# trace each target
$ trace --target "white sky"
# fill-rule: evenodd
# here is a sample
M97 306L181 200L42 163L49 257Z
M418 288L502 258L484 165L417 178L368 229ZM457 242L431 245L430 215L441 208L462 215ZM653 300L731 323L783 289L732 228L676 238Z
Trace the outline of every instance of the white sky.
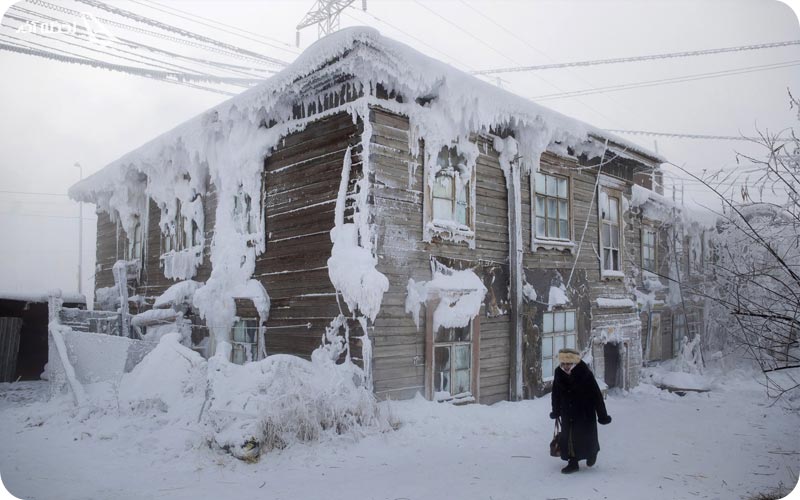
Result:
M2 115L0 136L0 292L39 292L58 287L69 293L77 290L78 234L78 205L61 196L22 194L16 192L62 194L80 177L75 162L82 164L84 177L147 141L224 100L226 96L124 74L0 51ZM797 17L785 3L766 1L508 1L461 0L424 2L368 0L368 15L351 8L341 18L342 27L366 24L427 54L468 70L663 53L800 39ZM800 95L800 72L793 67L566 99L544 100L540 103L602 128L721 135L755 134L755 128L778 130L794 125L797 115L788 108L787 87ZM568 91L800 60L800 46L670 60L502 75L502 86L527 98ZM229 2L219 1L172 1L169 5L293 44L296 25L314 0ZM741 142L658 139L659 153L694 172L736 167L734 150L754 153L753 147ZM284 60L293 60L295 52L274 49L126 1L114 5ZM84 206L84 292L92 290L95 239L93 205ZM695 182L685 184L687 204L694 198L709 202ZM310 27L302 32L302 49L317 39L316 30ZM50 0L78 11L90 9L72 0ZM652 149L655 138L622 135Z

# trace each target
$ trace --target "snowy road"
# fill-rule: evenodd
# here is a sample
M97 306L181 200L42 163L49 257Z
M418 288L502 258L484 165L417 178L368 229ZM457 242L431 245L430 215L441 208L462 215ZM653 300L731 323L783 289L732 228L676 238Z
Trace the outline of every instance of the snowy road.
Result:
M614 422L600 428L601 452L596 466L566 477L559 472L564 463L546 454L552 431L548 399L483 406L455 407L418 401L392 403L393 413L404 423L398 431L370 435L356 441L347 437L312 445L299 445L263 457L258 464L247 464L208 448L196 430L178 429L163 417L120 415L115 412L74 412L67 399L56 402L35 401L45 393L43 386L29 385L15 391L7 384L0 385L0 473L7 490L25 499L192 499L245 498L296 499L638 499L736 499L795 483L800 464L800 416L768 404L759 385L739 380L708 393L677 397L644 384L631 393L611 395L606 402Z

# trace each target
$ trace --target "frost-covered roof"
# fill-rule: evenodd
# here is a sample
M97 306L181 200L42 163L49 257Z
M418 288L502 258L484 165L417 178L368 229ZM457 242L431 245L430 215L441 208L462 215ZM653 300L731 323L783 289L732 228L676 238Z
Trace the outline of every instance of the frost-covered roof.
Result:
M211 130L219 131L225 119L249 119L257 126L263 118L271 118L279 95L284 92L297 93L296 81L316 71L323 71L333 61L339 61L337 72L350 74L365 83L380 83L401 95L412 104L416 98L434 96L436 100L428 106L443 115L436 125L440 127L469 127L474 132L486 131L490 127L516 128L521 125L537 124L545 128L545 143L532 148L541 150L555 143L592 142L592 138L607 139L619 153L632 152L658 163L667 161L659 155L617 136L539 105L527 99L497 87L435 59L429 57L406 45L383 36L374 28L356 27L339 31L318 41L301 54L291 65L262 83L222 103L125 155L71 188L69 194L73 199L98 203L98 193L111 191L123 182L131 167L146 173L149 165L160 162L165 150L183 149L190 155L203 151ZM517 137L522 141L542 142L541 133L533 137Z

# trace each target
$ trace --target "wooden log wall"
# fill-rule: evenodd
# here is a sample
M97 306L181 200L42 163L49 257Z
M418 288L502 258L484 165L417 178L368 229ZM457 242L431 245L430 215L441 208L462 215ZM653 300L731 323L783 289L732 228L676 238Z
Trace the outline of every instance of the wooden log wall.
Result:
M373 129L370 147L370 163L375 175L372 187L376 214L378 270L389 278L390 288L385 295L372 337L374 350L373 371L376 394L380 397L398 399L411 397L418 392L424 393L425 320L422 307L419 330L405 308L408 280L427 281L431 279L431 257L461 268L472 268L487 281L491 281L490 270L507 266L508 247L507 195L504 176L495 153L486 139L477 137L480 153L477 164L476 205L476 234L475 249L470 249L466 244L435 240L429 243L423 241L423 197L424 167L410 154L408 138L408 119L375 107L370 115ZM482 318L480 322L480 402L491 403L508 398L510 325L508 313ZM425 157L422 150L419 158Z
M349 194L353 194L356 181L361 177L361 122L355 123L349 114L340 113L310 124L305 130L288 136L265 162L265 187L266 251L257 258L254 275L265 287L271 299L270 317L267 324L266 349L268 354L284 353L309 358L312 351L319 346L326 327L341 312L348 314L345 303L340 310L328 273L327 263L332 247L330 232L334 225L334 212L346 149L351 146L352 165ZM360 345L356 337L362 334L355 324L351 324L351 355L360 359Z

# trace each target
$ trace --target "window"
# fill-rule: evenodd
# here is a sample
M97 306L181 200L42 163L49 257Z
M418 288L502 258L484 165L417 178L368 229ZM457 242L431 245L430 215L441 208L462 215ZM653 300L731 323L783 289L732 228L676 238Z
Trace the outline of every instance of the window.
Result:
M576 310L563 310L543 313L541 362L543 380L552 380L554 375L554 371L558 363L558 351L563 348L571 348L575 349L577 344Z
M468 167L464 156L458 153L457 147L444 147L436 157L436 167L426 170L424 214L425 223L423 239L429 243L435 235L441 235L443 240L459 243L465 242L474 249L475 212L474 208L475 192L475 169Z
M132 234L128 235L128 245L125 254L125 260L129 261L136 260L141 260L142 256L142 227L140 223L136 222L133 229Z
M605 192L601 192L599 203L599 207L601 223L602 266L603 271L621 271L620 252L620 216L619 209L620 205L618 197L609 195Z
M642 269L655 273L656 271L656 233L653 229L642 229Z
M448 328L440 327L436 333L434 340L433 386L435 400L449 400L471 395L472 365L472 324L459 328Z
M251 234L256 232L255 214L252 209L252 204L251 197L240 188L240 189L234 199L234 209L233 213L237 231L241 234Z
M470 192L471 177L467 168L463 156L459 155L457 149L445 147L441 150L437 158L437 165L439 169L434 180L432 191L432 221L437 222L453 222L467 229L471 228L471 219Z
M673 357L679 355L680 353L681 342L686 335L686 318L684 313L676 313L673 317Z
M543 173L536 173L534 183L534 196L535 234L536 238L567 240L571 239L569 219L569 184L567 178Z
M231 362L238 364L242 364L258 359L259 321L255 319L238 319L233 327L232 334L232 347Z
M167 225L167 233L162 232L161 242L162 250L162 255L172 251L178 252L199 245L203 245L203 236L196 221L192 219L189 226L187 228L187 220L181 213L181 204L180 200L176 200L174 219Z

